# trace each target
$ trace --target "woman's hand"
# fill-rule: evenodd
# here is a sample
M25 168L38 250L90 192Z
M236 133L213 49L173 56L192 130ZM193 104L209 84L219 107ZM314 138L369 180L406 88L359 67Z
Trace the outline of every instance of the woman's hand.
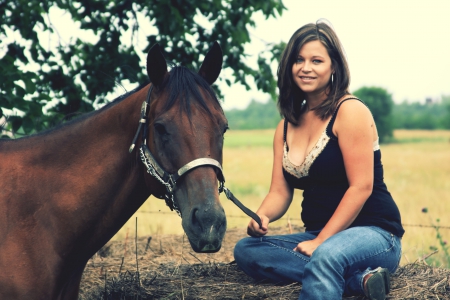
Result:
M268 231L269 218L267 216L263 215L257 215L260 217L262 225L262 228L260 228L258 223L254 220L252 219L249 223L247 230L248 235L255 237L266 235Z
M311 240L302 242L297 245L293 250L294 251L301 253L307 256L311 257L311 256L315 250L322 242L316 238L316 239Z

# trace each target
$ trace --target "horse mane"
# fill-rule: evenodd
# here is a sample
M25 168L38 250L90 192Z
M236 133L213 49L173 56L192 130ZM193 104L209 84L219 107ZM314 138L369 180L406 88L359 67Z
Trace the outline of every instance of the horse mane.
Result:
M162 111L168 111L178 100L179 102L180 113L184 110L190 119L191 113L191 102L194 100L207 114L212 115L200 90L203 90L217 105L221 110L221 106L216 94L209 84L197 73L183 66L173 66L170 71L170 74L158 89L168 91L168 97L163 107Z

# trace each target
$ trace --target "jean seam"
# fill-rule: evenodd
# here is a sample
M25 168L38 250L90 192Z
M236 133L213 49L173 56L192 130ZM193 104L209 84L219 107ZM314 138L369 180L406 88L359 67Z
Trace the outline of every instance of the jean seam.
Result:
M267 241L264 241L268 244L273 247L275 247L279 249L283 250L301 259L306 262L309 262L309 260L307 260L302 256L298 255L297 252L290 250L284 247L281 247L275 244L271 243ZM286 241L289 242L291 241Z
M397 258L396 270L400 264L401 259L402 255L402 250L401 239L398 239L394 242L397 243L398 243L399 251L398 260ZM395 239L395 237L392 238Z
M364 257L363 259L359 260L359 262L382 254L391 251L395 246L395 238L392 234L391 239L391 247L384 250L378 252L372 255ZM361 280L360 283L361 290L364 292L364 277L368 274L370 274L376 272L376 268L375 270L371 270L362 274ZM391 272L390 269L389 272ZM401 254L400 256L401 259ZM399 252L401 253L401 251ZM398 263L397 264L398 266Z
M283 239L278 237L274 237L273 236L269 237L265 237L267 238L265 240L264 237L261 237L261 242L265 242L270 243L269 238L275 240L277 240L290 243L296 243L291 240Z
M390 251L394 248L394 246L391 242L391 247L386 249L384 249L371 255L366 256L359 260L357 261L359 262L365 260L369 258L372 258L381 254L386 253Z

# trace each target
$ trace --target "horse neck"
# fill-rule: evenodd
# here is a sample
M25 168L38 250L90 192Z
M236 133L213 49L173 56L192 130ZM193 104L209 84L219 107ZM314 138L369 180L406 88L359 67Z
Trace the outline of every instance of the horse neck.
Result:
M113 105L82 120L66 126L43 138L41 144L43 150L37 150L32 156L37 160L41 159L40 167L44 168L48 174L53 174L52 183L46 187L47 193L51 198L52 211L57 211L54 222L63 229L54 229L57 231L68 230L72 233L76 233L71 240L65 240L67 247L77 247L78 256L85 251L86 258L90 256L111 238L148 197L149 193L145 187L142 168L136 150L131 154L127 151L137 128L140 115L140 107L148 89L144 88L118 103ZM65 236L63 231L60 236ZM75 246L78 241L80 246Z

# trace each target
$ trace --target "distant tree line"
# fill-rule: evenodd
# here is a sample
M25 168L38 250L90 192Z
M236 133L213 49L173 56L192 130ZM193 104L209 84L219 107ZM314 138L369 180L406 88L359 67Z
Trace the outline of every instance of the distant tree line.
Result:
M369 108L374 116L381 142L385 142L392 138L393 129L424 129L428 130L439 129L450 129L450 96L443 96L440 102L427 101L424 103L415 102L411 103L405 101L399 104L394 103L391 96L385 89L377 87L363 87L353 92L353 94L362 99ZM270 100L265 103L257 102L253 100L246 109L242 110L236 109L229 110L225 112L228 119L230 128L236 130L263 129L275 128L281 119L275 102Z
M440 102L412 103L405 102L395 105L392 113L393 127L397 129L450 129L450 96L444 96Z
M275 128L281 119L280 115L278 111L277 106L275 102L270 100L265 103L257 102L252 100L245 110L241 110L237 109L233 109L225 112L226 117L227 117L230 129L235 130L265 129Z

